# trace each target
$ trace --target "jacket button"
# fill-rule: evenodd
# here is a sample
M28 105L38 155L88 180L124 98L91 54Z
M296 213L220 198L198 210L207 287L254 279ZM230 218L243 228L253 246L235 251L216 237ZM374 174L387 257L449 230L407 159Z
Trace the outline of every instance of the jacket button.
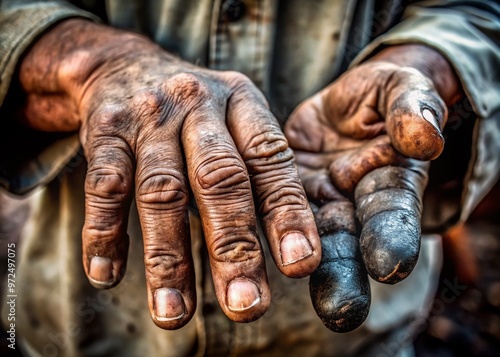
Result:
M245 4L240 0L227 0L223 2L221 10L221 17L222 21L227 22L235 22L241 19L245 15L246 9Z

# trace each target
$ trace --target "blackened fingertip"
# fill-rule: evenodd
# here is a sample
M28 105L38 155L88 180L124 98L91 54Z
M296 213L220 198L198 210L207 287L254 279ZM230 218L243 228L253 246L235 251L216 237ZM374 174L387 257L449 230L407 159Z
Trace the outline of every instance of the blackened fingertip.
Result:
M360 248L365 266L370 276L376 281L387 284L395 284L407 278L410 274L415 266L419 256L421 231L419 217L414 211L400 209L389 211L383 211L374 215L364 224L360 239Z
M357 235L345 233L337 233L330 235L322 236L323 255L321 264L311 276L309 285L313 307L325 326L335 332L349 332L360 326L368 315L371 301L369 284L366 271L360 257Z

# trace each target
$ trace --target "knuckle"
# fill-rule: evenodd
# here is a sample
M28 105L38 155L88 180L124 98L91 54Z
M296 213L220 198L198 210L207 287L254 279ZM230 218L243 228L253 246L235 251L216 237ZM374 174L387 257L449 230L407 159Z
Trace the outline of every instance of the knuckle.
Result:
M264 132L257 135L252 138L243 153L245 160L259 160L258 163L263 164L286 162L292 161L294 157L292 150L289 148L288 143L284 136L276 130L270 130L265 132Z
M158 279L159 284L164 283L163 279L168 278L172 279L176 276L186 276L187 269L186 257L182 254L174 254L171 249L165 249L161 247L153 246L148 246L145 250L144 259L146 272L150 279Z
M278 133L269 132L259 135L254 138L251 143L245 154L245 161L252 179L256 193L261 203L260 212L265 215L269 215L276 210L282 208L303 210L307 208L307 200L294 165L294 157L293 152L289 147L285 138Z
M178 73L167 80L167 92L174 102L179 103L191 102L200 103L206 100L210 97L210 90L204 80L198 76L192 73Z
M122 249L124 244L128 245L128 236L126 233L126 229L124 215L119 214L115 211L108 211L105 209L100 209L97 211L88 210L85 215L85 222L82 233L84 247L87 249L114 249L118 250Z
M255 235L250 233L247 227L241 227L239 232L234 228L221 229L216 232L213 242L209 248L213 259L220 262L242 262L261 258L261 251L259 242Z
M265 184L260 185L260 189L257 190L257 194L261 203L260 211L264 216L268 216L280 209L285 207L288 211L296 209L297 210L302 210L307 209L308 203L302 188L298 181L282 176L274 176L268 180ZM277 190L277 183L281 184Z
M143 175L139 180L136 197L138 202L142 204L167 204L171 209L185 207L188 203L189 198L184 179L177 174L172 172L154 172Z
M250 110L256 114L261 116L268 117L269 105L264 95L256 86L249 77L241 73L231 71L223 73L223 78L225 78L225 82L232 92L231 99L231 103L246 109Z
M101 246L105 247L109 245L109 243L113 243L120 234L119 226L115 222L110 219L103 218L99 217L101 218L95 220L91 219L87 221L84 227L84 241L91 242L92 246Z
M130 184L125 174L116 170L99 168L98 169L90 170L87 173L85 185L85 189L88 199L102 204L114 202L120 202L128 196L129 192Z
M215 189L222 193L229 191L235 193L240 189L249 189L250 187L248 173L240 160L236 157L234 153L224 152L212 152L207 155L196 170L196 181L201 189L211 191Z

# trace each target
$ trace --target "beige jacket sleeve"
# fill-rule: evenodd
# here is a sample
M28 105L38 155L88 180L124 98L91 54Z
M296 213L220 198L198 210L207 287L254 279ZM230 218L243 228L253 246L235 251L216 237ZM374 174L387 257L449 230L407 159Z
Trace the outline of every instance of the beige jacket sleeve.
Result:
M5 108L5 100L11 86L19 60L28 47L45 31L57 22L70 17L83 17L96 21L100 21L97 17L79 9L66 2L57 1L0 0L0 140L1 144L0 153L0 185L14 193L25 193L40 184L46 183L65 167L80 147L76 138L66 138L59 140L46 139L47 145L35 145L29 138L28 134L16 129L16 125L13 115L9 115ZM32 147L36 147L31 154L27 152Z
M70 17L84 17L97 20L95 16L79 9L65 2L57 1L37 1L15 0L0 0L0 99L0 105L1 105L8 91L11 80L19 59L23 53L37 37L52 25L61 20Z

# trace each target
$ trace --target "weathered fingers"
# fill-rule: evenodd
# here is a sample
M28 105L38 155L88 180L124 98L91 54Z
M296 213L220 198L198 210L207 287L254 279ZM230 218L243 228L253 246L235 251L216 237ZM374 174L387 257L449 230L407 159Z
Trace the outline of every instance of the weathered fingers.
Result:
M149 305L153 321L162 328L175 329L185 325L193 315L196 304L193 267L191 257L187 209L189 192L185 174L184 161L178 139L180 121L169 117L170 130L161 130L165 112L160 108L161 99L150 93L143 93L136 97L137 105L149 119L141 122L141 129L137 135L130 135L130 126L139 122L133 111L110 106L95 113L82 138L88 162L88 169L85 188L86 200L85 225L83 231L84 266L91 282L97 287L111 287L117 284L122 277L126 266L128 242L127 223L131 199L135 195L143 234L146 277Z
M275 118L271 115L263 97L248 79L239 74L211 72L200 76L190 73L178 73L166 79L159 89L140 89L118 106L98 107L82 132L83 143L89 163L86 188L86 221L84 229L84 260L86 271L94 285L104 287L116 285L123 274L128 247L127 218L134 187L144 240L144 253L149 305L154 322L160 327L171 329L182 327L192 316L196 305L187 211L190 190L195 198L200 215L209 253L215 290L220 304L227 316L236 321L252 321L264 314L270 304L270 293L266 275L265 262L257 230L257 216L254 206L254 194L259 206L258 213L273 256L279 268L290 277L303 277L313 272L320 262L321 248L315 223L295 167L293 155Z
M335 186L344 193L351 194L360 180L368 173L380 167L391 165L397 165L405 159L402 155L397 152L390 142L390 138L386 135L381 135L368 141L358 148L347 151L333 160L329 167L330 177Z
M178 141L160 137L158 141L150 141L140 146L137 153L136 188L136 200L143 234L144 250L144 257L149 306L153 320L158 326L168 329L178 328L186 324L194 314L196 301L193 264L191 254L188 212L189 193L187 180L184 175L185 169Z
M134 163L133 154L127 142L120 137L116 136L108 123L120 120L114 112L103 112L92 117L92 121L104 124L99 132L92 130L82 133L82 139L88 164L85 186L85 221L82 233L83 265L90 282L98 288L110 288L119 283L125 272L129 241L127 233L128 218L133 189Z
M183 126L181 136L186 158L188 175L192 191L196 200L201 219L208 250L216 294L220 305L227 316L233 320L242 322L255 320L264 314L270 304L270 292L266 275L265 263L257 230L257 218L254 209L250 179L244 163L225 124L226 105L225 101L214 101L209 99L207 88L202 85L198 87L197 96L201 99L199 107L187 116Z
M277 121L271 113L263 96L247 78L234 74L230 80L234 89L230 98L227 111L228 127L248 171L259 208L259 216L275 262L279 269L286 275L292 277L303 277L312 273L318 265L321 257L321 247L313 216L295 166L293 153Z

